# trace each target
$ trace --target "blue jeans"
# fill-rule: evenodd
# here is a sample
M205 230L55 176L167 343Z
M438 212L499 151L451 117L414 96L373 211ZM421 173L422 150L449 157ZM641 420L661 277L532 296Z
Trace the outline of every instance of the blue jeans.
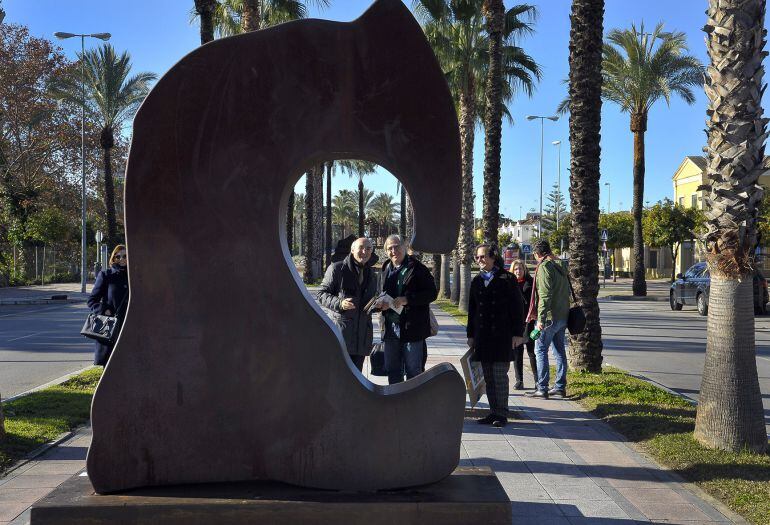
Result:
M404 381L404 370L406 373L406 379L410 379L416 376L422 372L423 347L423 340L412 342L402 342L398 339L385 337L384 342L385 364L388 375L388 380L389 384L396 384Z
M567 360L565 346L565 332L567 325L567 320L553 321L542 329L540 336L535 342L535 352L537 364L538 379L537 382L537 390L542 391L548 391L549 387L550 373L548 354L549 349L552 345L554 349L554 356L556 363L556 376L554 388L560 390L566 390L567 376Z

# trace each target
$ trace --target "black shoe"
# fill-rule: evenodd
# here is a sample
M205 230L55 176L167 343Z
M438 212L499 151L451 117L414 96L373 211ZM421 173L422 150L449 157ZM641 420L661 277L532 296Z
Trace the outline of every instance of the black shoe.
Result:
M523 382L519 381L514 384L514 390L524 390L524 387Z
M490 414L482 418L478 419L477 418L477 423L480 424L493 424L495 420L496 420L498 416L491 414Z
M500 428L506 426L507 422L507 418L499 416L493 421L492 425L495 427Z
M548 395L550 396L559 397L563 398L566 397L566 391L562 389L559 389L553 388L548 391Z
M529 397L536 398L548 399L549 395L549 392L537 390L532 392L528 392L525 394Z

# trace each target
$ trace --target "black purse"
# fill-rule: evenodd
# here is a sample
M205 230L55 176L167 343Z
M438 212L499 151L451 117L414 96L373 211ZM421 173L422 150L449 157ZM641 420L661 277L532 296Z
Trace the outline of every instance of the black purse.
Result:
M94 340L105 345L112 346L119 334L122 323L119 319L118 314L121 310L128 296L127 293L116 311L114 316L109 316L92 313L89 314L80 332L81 335Z
M384 343L375 343L370 354L370 374L376 376L387 376L388 374L385 365Z

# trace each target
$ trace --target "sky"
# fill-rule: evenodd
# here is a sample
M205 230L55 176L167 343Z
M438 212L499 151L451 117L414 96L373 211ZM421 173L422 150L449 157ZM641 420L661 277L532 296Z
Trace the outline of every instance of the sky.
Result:
M110 42L120 51L127 50L131 54L134 72L149 71L161 76L182 57L200 44L197 22L191 22L192 0L1 0L7 14L5 22L27 25L33 35L54 40L53 32L89 33L108 32L113 35ZM503 125L500 212L513 220L530 210L538 210L540 199L540 120L526 121L526 115L552 115L567 92L563 81L568 75L569 0L543 0L531 2L539 11L534 34L518 43L541 65L543 75L531 99L522 93L508 106L514 122ZM673 198L672 176L686 155L702 155L707 100L701 88L696 88L696 101L692 106L675 97L669 106L661 100L650 111L646 138L645 200L651 204L666 197ZM707 0L606 0L604 30L629 28L632 23L644 24L651 29L661 20L667 30L684 32L692 54L707 64L707 56L702 29L706 21ZM601 149L601 209L614 211L630 209L632 198L632 136L629 129L629 116L612 103L605 103L602 110ZM558 151L561 150L561 186L567 194L569 157L567 116L556 122L544 121L543 193L547 195L558 176ZM354 20L372 3L368 0L330 0L331 5L323 10L311 5L310 16L339 21ZM474 153L474 183L477 217L482 214L483 132L477 132ZM383 170L365 179L366 188L395 195L397 181ZM58 42L69 57L75 59L81 43L75 38ZM339 174L333 181L333 191L354 188L356 181ZM97 46L101 41L86 40L86 46ZM563 141L560 148L551 144L557 140ZM520 2L507 0L507 8ZM296 191L305 192L300 182Z

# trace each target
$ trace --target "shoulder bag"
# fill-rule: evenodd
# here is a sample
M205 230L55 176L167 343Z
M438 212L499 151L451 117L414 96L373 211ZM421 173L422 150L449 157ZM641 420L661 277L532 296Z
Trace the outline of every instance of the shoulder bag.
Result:
M129 295L127 293L113 316L109 316L92 313L89 314L80 332L81 335L94 340L102 344L110 346L114 343L120 330L121 323L117 316Z

